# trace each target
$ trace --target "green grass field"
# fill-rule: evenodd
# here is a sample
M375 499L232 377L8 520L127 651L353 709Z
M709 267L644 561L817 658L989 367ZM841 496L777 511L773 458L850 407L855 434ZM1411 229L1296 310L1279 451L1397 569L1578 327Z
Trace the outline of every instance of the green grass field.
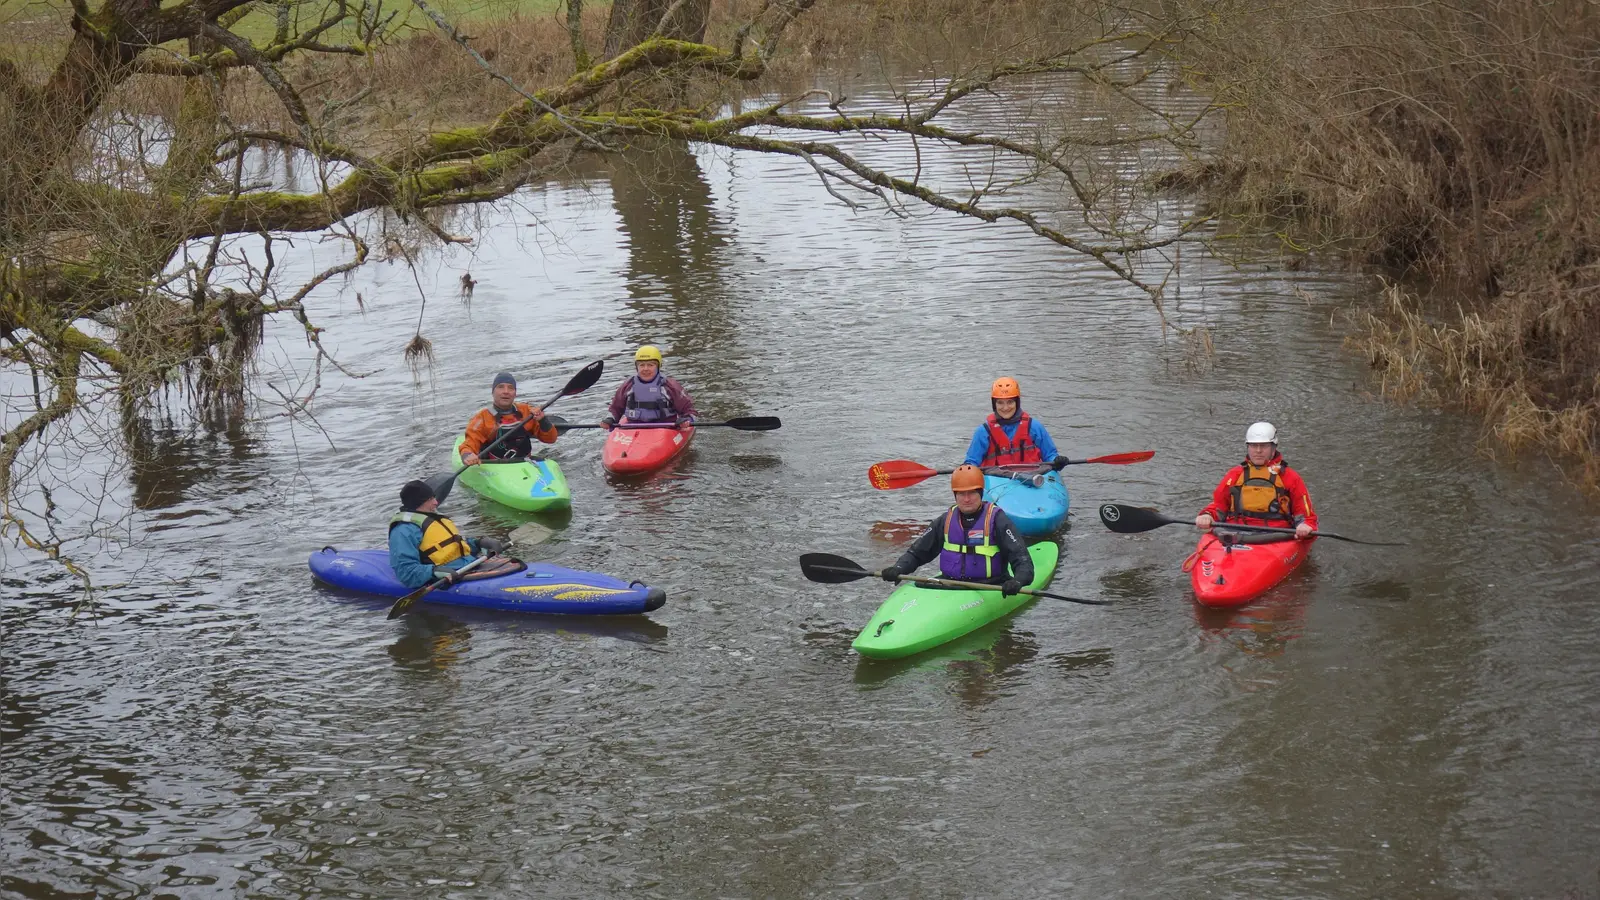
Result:
M67 0L0 0L0 29L8 33L0 41L0 55L15 59L34 55L26 51L29 44L55 43L65 39L72 8ZM563 0L426 0L430 6L454 24L482 23L518 16L552 16L564 7ZM375 10L380 21L394 14L386 29L392 37L403 38L409 30L433 30L436 26L409 0L366 0ZM270 42L275 34L278 6L259 3L232 29L261 46ZM319 22L334 6L326 0L292 0L290 7L291 33ZM355 40L359 30L348 20L323 36L323 43L340 43ZM349 0L353 14L361 0ZM593 3L594 8L609 4Z

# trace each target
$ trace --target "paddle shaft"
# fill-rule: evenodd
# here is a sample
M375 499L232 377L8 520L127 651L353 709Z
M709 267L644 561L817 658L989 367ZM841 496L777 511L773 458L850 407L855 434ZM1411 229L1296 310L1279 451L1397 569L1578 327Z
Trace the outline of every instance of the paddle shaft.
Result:
M389 610L386 618L393 619L405 613L424 596L443 584L449 579L442 577L434 580L399 599ZM487 561L490 557L486 555L478 558L454 571L455 574L463 574L472 570Z
M897 581L908 581L919 584L927 584L978 590L999 591L998 585L912 575L902 575L897 577ZM1018 592L1027 595L1048 598L1089 605L1106 605L1109 601L1089 600L1023 587Z
M899 581L976 590L1000 591L999 585L911 575L901 575L895 580ZM1107 605L1108 601L1087 600L1024 587L1018 592L1027 595L1067 601L1089 605ZM814 569L853 575L859 578L878 577L877 573L871 572L863 569L824 565L815 565Z
M1296 534L1295 528L1215 521L1211 528L1243 531L1292 535ZM1403 543L1368 541L1314 529L1307 537L1322 537L1357 544L1372 546L1407 546ZM1141 514L1147 517L1150 521L1159 523L1153 527L1159 527L1170 524L1186 525L1193 524L1192 520L1177 519L1149 510L1140 510Z

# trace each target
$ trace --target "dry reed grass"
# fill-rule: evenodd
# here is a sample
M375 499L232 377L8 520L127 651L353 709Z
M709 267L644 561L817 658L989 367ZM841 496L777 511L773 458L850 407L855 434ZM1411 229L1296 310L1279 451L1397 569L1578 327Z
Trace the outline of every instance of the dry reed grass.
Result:
M1371 0L1311 0L1292 3L1215 0L1187 48L1194 74L1230 108L1226 145L1218 155L1169 182L1207 188L1233 216L1280 232L1295 249L1338 248L1355 258L1434 279L1459 300L1444 311L1393 285L1354 341L1379 369L1386 395L1460 404L1485 415L1491 432L1508 448L1542 447L1578 459L1586 483L1600 487L1600 60L1600 5L1582 0L1472 0L1395 5Z

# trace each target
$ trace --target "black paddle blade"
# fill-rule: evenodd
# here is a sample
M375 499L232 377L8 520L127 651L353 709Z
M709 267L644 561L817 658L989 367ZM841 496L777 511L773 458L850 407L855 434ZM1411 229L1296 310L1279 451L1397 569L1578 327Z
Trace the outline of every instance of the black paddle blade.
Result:
M586 390L597 382L603 373L604 367L604 360L596 360L583 368L570 379L560 396L573 396Z
M828 584L848 583L873 574L848 558L826 553L808 553L801 556L800 561L803 575L810 581Z
M743 431L764 431L777 430L782 426L779 418L775 416L746 416L733 418L724 423L712 423L721 424Z
M433 491L436 499L441 503L447 498L460 473L456 472L439 474L424 480Z
M1173 519L1164 515L1153 509L1137 507L1121 504L1104 504L1099 507L1099 518L1110 531L1121 533L1143 533L1168 524L1181 524L1182 520Z

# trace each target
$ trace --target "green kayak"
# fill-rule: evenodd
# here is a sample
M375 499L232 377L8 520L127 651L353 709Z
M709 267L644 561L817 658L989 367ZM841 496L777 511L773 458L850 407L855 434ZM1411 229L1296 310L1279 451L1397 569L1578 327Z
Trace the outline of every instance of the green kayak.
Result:
M536 458L520 461L486 461L464 470L457 480L480 495L514 509L532 511L562 510L571 507L571 491L556 461ZM454 448L457 464L464 435L457 438Z
M852 644L853 648L864 656L881 659L899 658L923 651L959 637L1022 606L1032 598L1024 593L1006 597L997 590L954 589L903 583L883 603ZM1038 590L1050 581L1058 562L1059 546L1053 542L1034 543L1029 549L1036 575L1028 587Z

